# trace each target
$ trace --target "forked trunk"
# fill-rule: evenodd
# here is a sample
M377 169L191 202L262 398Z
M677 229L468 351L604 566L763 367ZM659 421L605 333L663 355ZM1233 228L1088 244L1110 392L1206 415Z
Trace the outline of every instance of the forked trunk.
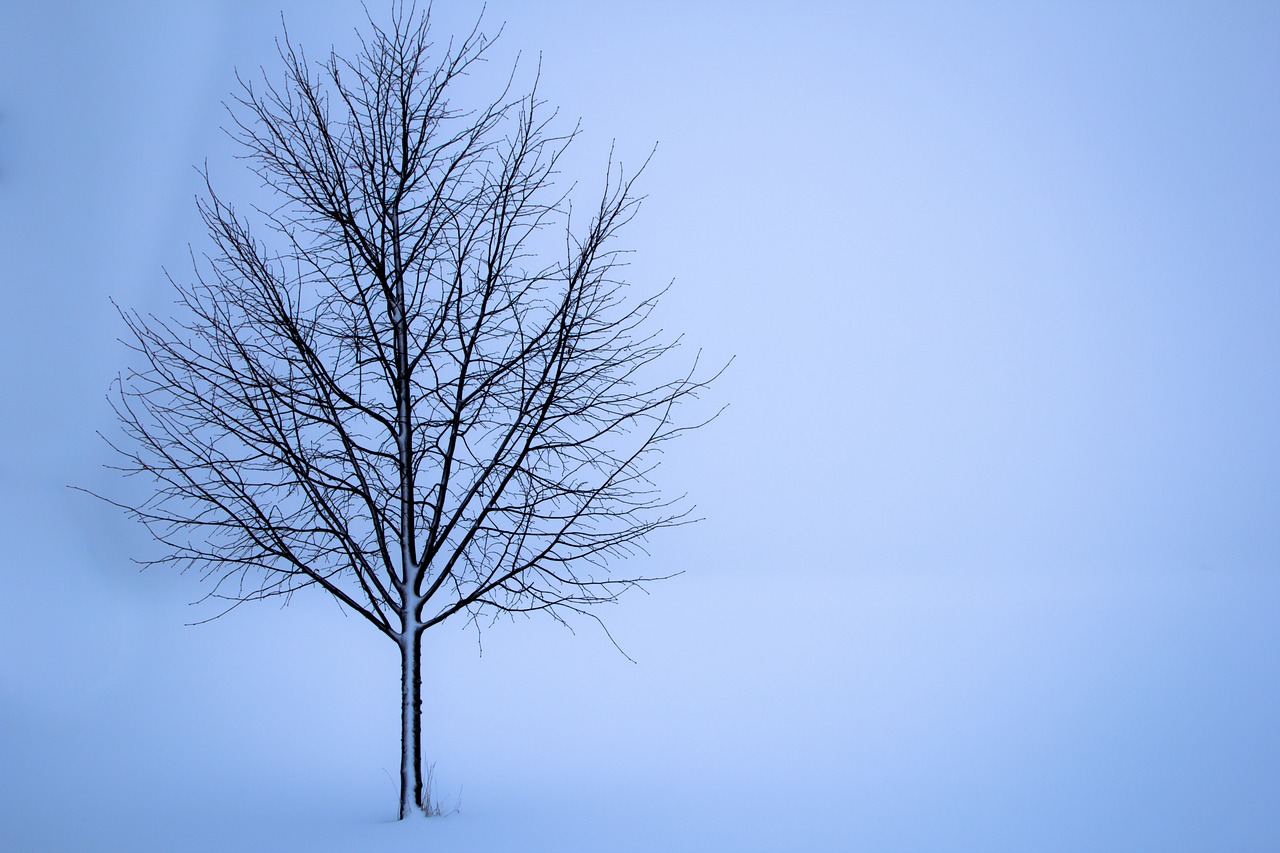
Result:
M402 748L400 778L401 784L399 818L403 819L415 812L422 812L425 808L421 745L421 648L422 628L406 630L400 639L402 671Z

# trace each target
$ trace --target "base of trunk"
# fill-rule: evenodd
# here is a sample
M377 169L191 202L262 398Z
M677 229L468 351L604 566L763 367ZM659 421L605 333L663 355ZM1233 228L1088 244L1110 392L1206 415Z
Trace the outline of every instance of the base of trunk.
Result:
M430 787L424 783L422 768L421 741L421 628L410 628L400 639L402 671L402 749L400 773L401 782L399 818L403 819L412 813L431 814Z

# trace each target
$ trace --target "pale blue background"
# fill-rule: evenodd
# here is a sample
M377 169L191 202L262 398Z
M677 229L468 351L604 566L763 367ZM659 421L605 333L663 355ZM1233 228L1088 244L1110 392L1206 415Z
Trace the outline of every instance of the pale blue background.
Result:
M203 159L231 197L255 197L218 130L234 70L274 73L278 6L244 2L7 3L0 14L0 340L5 365L0 453L0 846L16 849L389 849L412 843L452 850L1277 850L1280 831L1280 5L1264 3L494 3L485 21L508 24L495 55L531 70L543 52L542 94L585 128L565 177L595 189L612 139L628 164L660 145L644 187L651 197L630 231L633 282L655 287L676 279L661 318L716 360L738 357L712 397L733 404L721 420L668 454L665 482L694 496L707 522L656 540L645 569L687 573L606 613L633 666L587 624L576 636L539 622L494 628L479 659L474 637L448 628L429 641L428 747L445 793L461 793L461 814L426 826L395 826L396 661L391 647L320 598L245 611L196 629L198 580L137 573L127 561L148 543L125 519L63 487L117 488L94 430L112 429L103 391L127 361L109 298L145 310L168 311L162 266L182 276L202 241L192 201ZM362 16L357 3L288 2L290 32L313 51L349 48ZM436 3L441 37L473 23L478 4Z

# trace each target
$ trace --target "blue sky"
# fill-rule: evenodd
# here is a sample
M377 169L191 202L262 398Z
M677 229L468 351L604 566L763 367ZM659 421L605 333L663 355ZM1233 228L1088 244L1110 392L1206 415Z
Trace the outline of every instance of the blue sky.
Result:
M804 838L815 849L1265 849L1280 843L1280 656L1280 394L1280 99L1280 6L1263 3L488 3L486 27L507 23L496 56L520 61L527 80L542 53L541 92L583 130L564 176L593 191L614 140L625 164L658 150L642 187L650 196L630 231L633 282L654 288L675 279L660 319L715 361L736 360L712 395L730 410L667 455L666 482L691 494L707 521L654 542L652 564L687 574L619 607L611 622L638 664L621 661L597 633L521 624L495 629L481 660L465 634L441 634L433 709L441 774L471 792L446 833L461 850L503 838L510 814L554 839L577 808L583 850L650 808L653 839L739 839L728 850ZM202 239L192 201L203 161L230 197L254 196L219 128L235 71L274 74L279 5L247 2L117 3L10 4L0 15L0 231L6 396L0 481L5 535L0 782L16 804L0 820L16 838L66 839L51 829L57 765L80 755L144 792L114 820L139 839L169 777L211 792L255 766L273 814L297 811L290 771L324 780L341 767L318 821L375 820L395 803L377 769L394 761L394 729L332 737L334 717L381 721L394 705L394 660L320 600L186 630L199 581L135 573L127 560L148 546L127 521L63 489L111 483L96 431L112 428L103 392L126 361L111 301L161 313L169 303L161 267L181 276ZM291 35L313 51L351 45L358 3L285 3ZM470 26L480 6L436 3L441 35ZM500 709L517 709L540 736L503 736ZM217 807L249 825L244 796ZM294 732L273 747L257 728Z

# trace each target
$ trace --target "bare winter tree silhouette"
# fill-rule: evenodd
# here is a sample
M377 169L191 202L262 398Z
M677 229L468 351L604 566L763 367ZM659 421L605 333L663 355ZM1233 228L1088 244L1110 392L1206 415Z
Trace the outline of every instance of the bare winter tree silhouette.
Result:
M512 83L476 108L454 102L459 83L493 44L478 29L439 48L430 41L429 14L401 7L385 30L372 22L356 57L312 63L284 37L281 85L245 83L232 105L232 133L280 206L242 214L210 188L200 208L214 247L188 282L174 281L179 305L174 320L123 312L141 367L121 378L112 398L126 435L114 443L125 471L154 479L155 493L145 502L119 502L167 547L156 563L198 569L229 608L318 586L396 643L402 663L401 816L433 808L423 775L420 662L423 632L451 618L544 611L559 620L655 578L611 569L654 531L690 520L682 498L665 499L650 479L661 446L690 427L675 420L675 408L708 385L695 357L673 373L669 368L677 343L647 329L657 295L632 299L621 275L617 235L637 211L634 178L611 160L603 192L587 217L576 217L552 178L574 133L555 135L536 87L515 95Z

